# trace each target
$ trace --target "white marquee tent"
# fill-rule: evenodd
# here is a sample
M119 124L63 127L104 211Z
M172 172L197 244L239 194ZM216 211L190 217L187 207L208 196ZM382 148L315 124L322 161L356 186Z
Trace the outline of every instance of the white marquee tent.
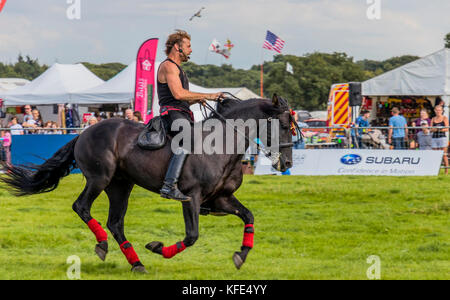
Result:
M35 105L60 104L64 103L83 104L87 105L92 104L132 104L134 98L136 62L133 62L111 79L105 82L96 76L91 72L82 64L71 65L55 64L37 78L24 86L9 92L4 93L0 92L0 98L4 99L6 105L11 106L28 104ZM235 88L206 88L190 83L190 90L196 92L207 93L228 92L243 100L251 98L258 98L260 97L245 87ZM190 107L197 119L201 118L201 113L198 105L194 105ZM154 101L154 105L153 109L157 116L159 110L158 101ZM156 71L160 64L158 61L155 66ZM155 83L156 81L156 72L155 73Z
M29 80L20 78L0 78L0 93L3 93L11 91L30 82Z
M90 103L94 104L113 103L132 103L134 98L136 67L136 62L134 61L114 77L101 85L75 93L71 97L72 103L86 104ZM254 98L258 98L260 97L245 87L235 88L206 88L190 83L189 90L194 92L207 93L228 92L243 100ZM194 105L190 108L194 112L195 120L201 120L201 112L198 105ZM157 99L155 97L153 108L155 115L159 115L159 107ZM155 63L155 70L159 69L160 62ZM157 88L155 85L155 95L157 95ZM156 73L158 72L155 71L155 83L156 81ZM214 106L214 102L209 104Z
M440 96L445 102L447 106L450 104L450 49L443 49L439 51L398 68L366 81L362 83L362 94L365 96Z
M52 104L69 103L73 103L72 98L73 93L88 88L95 87L105 82L95 75L82 64L61 64L55 63L37 78L29 83L8 92L0 93L0 98L4 99L5 105L12 106L29 104L34 105Z

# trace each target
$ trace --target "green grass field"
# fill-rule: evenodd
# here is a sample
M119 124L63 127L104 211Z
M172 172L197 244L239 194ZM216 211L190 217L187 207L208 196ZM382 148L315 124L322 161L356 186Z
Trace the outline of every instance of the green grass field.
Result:
M449 193L450 177L359 177L355 176L337 177L247 176L243 185L236 194L242 203L252 211L255 217L255 246L241 269L237 271L231 259L233 252L239 250L242 241L243 223L236 216L200 216L200 237L195 245L169 261L143 248L147 242L158 240L170 245L184 238L184 225L180 203L165 199L138 187L133 190L126 218L126 234L149 272L145 275L131 273L128 263L110 234L109 253L104 263L94 254L95 238L88 228L70 208L84 186L85 180L81 175L72 175L63 179L58 189L50 193L20 198L13 197L5 190L0 190L0 279L67 279L66 272L69 266L66 261L69 256L76 255L81 258L81 279L242 279L367 279L368 256L378 255L381 262L381 279L450 279L450 225L449 221L450 199ZM103 224L107 223L108 201L104 192L93 205L92 215Z

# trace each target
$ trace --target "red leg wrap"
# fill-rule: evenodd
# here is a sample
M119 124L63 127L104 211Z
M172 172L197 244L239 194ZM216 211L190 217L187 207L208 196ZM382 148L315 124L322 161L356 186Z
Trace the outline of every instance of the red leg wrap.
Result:
M254 240L254 225L252 224L248 224L246 225L245 225L243 241L242 245L246 247L253 248Z
M164 258L172 258L172 257L186 249L186 247L183 242L179 242L169 247L163 247L162 250L162 254Z
M140 261L134 249L131 244L127 241L126 241L120 245L120 248L123 253L126 257L128 262L132 265L135 263Z
M107 234L103 228L101 226L95 219L91 219L87 224L91 231L95 234L97 241L97 242L106 241L107 239Z

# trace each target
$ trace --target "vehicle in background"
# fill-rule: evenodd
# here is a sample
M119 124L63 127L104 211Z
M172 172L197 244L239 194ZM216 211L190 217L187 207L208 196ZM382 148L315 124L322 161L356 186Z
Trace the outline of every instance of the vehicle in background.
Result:
M315 132L326 133L328 132L328 129L322 127L326 127L327 125L327 120L325 119L309 119L304 122L308 125L308 128L304 130Z
M310 119L305 121L308 127L306 128L302 128L302 132L306 140L306 144L311 144L324 143L329 142L329 131L326 127L326 119Z
M304 122L306 120L313 118L311 114L307 111L303 110L297 110L295 111L298 116L298 122Z

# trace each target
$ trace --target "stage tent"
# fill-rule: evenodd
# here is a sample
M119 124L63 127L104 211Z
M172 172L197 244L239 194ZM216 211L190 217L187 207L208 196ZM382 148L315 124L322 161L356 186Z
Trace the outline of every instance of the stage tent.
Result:
M28 104L31 105L42 105L68 103L76 103L71 98L73 94L78 91L97 86L105 82L98 77L81 64L60 64L56 63L38 77L32 81L11 91L5 92L0 92L0 98L4 99L6 106L16 106Z
M362 83L362 92L363 96L440 96L445 102L447 107L450 103L450 49L443 49L439 51L393 70L366 81Z

